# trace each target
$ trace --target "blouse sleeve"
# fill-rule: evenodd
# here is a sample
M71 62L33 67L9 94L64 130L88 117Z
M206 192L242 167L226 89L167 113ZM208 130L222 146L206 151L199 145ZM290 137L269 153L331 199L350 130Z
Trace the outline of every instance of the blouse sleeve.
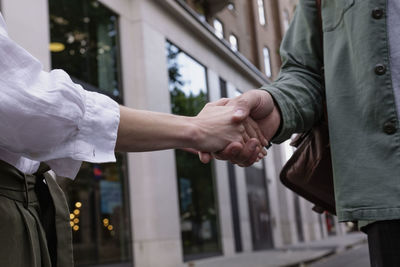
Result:
M50 163L61 171L68 169L66 165L82 161L95 162L106 162L115 161L114 151L117 135L119 120L119 106L115 101L104 95L84 90L80 85L74 83L63 70L54 70L50 72L43 71L40 62L9 38L4 27L4 22L0 17L0 130L0 147L11 152L36 161L46 161Z

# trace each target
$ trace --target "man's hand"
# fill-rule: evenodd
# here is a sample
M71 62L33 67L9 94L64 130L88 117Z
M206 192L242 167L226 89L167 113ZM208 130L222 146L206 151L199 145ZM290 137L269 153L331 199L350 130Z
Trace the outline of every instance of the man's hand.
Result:
M271 96L268 92L261 90L251 90L233 99L229 100L225 105L234 106L236 110L242 110L246 116L248 116L256 122L266 140L270 140L275 134L279 128L281 120L281 117L279 111L274 102ZM199 153L200 160L204 163L206 163L210 161L212 157L223 160L228 160L235 164L245 167L252 165L257 160L254 156L255 146L257 146L257 137L252 134L249 139L244 145L237 142L233 142L220 152L211 154L207 153Z
M221 99L215 102L207 104L196 117L191 118L192 125L194 125L191 137L193 145L191 147L200 151L216 152L220 151L229 145L229 144L236 143L243 147L252 138L254 138L255 148L251 147L256 157L262 150L262 144L266 144L257 123L252 120L245 111L232 105L227 105L230 99Z

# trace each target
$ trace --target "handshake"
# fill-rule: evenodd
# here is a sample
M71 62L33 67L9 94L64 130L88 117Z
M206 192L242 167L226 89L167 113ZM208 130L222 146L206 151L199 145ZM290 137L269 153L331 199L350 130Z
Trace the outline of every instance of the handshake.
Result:
M268 154L264 147L269 145L269 140L274 136L278 129L280 124L280 114L271 96L268 92L261 90L251 90L233 99L221 99L212 103L208 103L196 117L193 117L193 122L195 126L192 136L193 149L198 152L200 160L204 163L208 163L213 158L221 160L227 160L242 167L246 167L251 165Z
M266 155L265 147L278 130L280 123L280 114L270 94L262 90L251 90L233 99L221 99L213 103L208 103L196 117L188 117L143 110L138 110L120 106L120 120L115 150L123 152L138 152L168 149L181 149L197 153L203 163L207 163L213 158L230 161L240 166L247 167Z

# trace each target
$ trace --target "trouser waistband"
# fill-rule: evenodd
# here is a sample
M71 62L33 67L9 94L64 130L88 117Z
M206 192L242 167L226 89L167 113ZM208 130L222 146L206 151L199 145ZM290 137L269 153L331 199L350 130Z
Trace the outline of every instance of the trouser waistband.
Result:
M0 171L1 175L0 180L0 195L20 202L24 202L25 206L30 203L38 201L35 191L35 186L37 182L37 177L40 176L24 174L11 165L5 162L0 160Z
M33 175L25 174L6 162L0 160L0 195L4 197L18 202L22 202L25 207L25 211L19 210L21 214L25 212L27 217L33 214L31 211L39 207L39 218L33 217L37 224L28 225L29 231L38 231L40 236L40 232L45 232L45 237L47 240L47 244L41 243L49 252L43 250L42 253L48 253L51 260L51 266L66 267L73 266L72 240L71 229L69 222L69 209L63 192L51 175L46 173L49 169L46 165L42 164L37 172ZM41 266L49 266L46 264Z

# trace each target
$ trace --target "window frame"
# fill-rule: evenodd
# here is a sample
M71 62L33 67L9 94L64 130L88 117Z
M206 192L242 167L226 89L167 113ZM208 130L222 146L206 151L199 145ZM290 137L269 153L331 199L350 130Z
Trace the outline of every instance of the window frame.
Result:
M217 36L217 38L221 40L225 38L225 28L223 22L217 18L214 18L213 21L213 27L215 36ZM220 23L219 24L221 27L221 32L218 31L216 27L216 23Z
M270 49L266 46L264 46L263 48L263 52L264 70L264 74L269 78L273 77L272 76L272 67L271 56ZM268 66L267 64L268 61Z
M216 219L216 224L218 232L218 251L195 254L184 254L182 242L182 257L184 262L189 262L193 260L197 260L210 258L223 255L223 240L221 224L221 214L218 197L219 192L216 184L217 175L215 165L215 159L210 162L211 166L211 172L213 189L215 210L217 214ZM206 93L207 101L210 101L210 87L208 70L207 66L202 63L189 53L174 42L169 39L165 39L165 44L169 43L177 48L188 57L198 64L204 68L205 73L205 77ZM180 214L181 204L179 196L180 191L179 184L179 178L180 177L176 176L177 186L178 202L179 212ZM182 237L181 225L179 225L180 229L181 241L183 240ZM175 165L177 164L176 153L175 155ZM170 105L172 104L172 100L170 98ZM171 112L172 110L172 106L170 106ZM179 213L179 219L181 216Z

